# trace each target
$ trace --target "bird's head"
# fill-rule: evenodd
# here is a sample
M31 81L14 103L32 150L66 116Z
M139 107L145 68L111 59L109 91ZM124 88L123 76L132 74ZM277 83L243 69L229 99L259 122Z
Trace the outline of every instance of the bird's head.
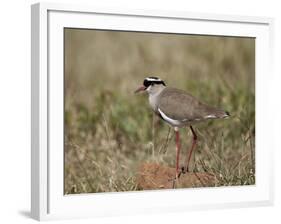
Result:
M166 85L164 81L157 77L148 77L144 79L143 84L143 85L138 88L135 92L136 93L144 91L146 91L150 94L152 94L157 93L157 92L162 90Z

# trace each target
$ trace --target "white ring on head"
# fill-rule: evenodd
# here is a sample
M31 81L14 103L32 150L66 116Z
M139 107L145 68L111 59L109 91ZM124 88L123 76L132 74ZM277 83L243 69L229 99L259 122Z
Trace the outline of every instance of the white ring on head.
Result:
M145 79L145 80L150 81L163 81L161 79L157 78L158 79L152 78L148 78L150 77L146 78Z

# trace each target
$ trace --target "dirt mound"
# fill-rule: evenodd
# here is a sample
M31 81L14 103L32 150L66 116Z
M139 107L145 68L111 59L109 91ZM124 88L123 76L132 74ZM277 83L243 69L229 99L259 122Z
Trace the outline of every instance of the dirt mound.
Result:
M137 182L139 189L145 190L160 189L172 189L174 185L175 173L175 168L160 165L156 163L144 163L138 168ZM202 187L206 187L215 186L216 182L215 176L209 173L203 172L190 172L188 173L181 174L177 181L176 180L175 188L185 188Z

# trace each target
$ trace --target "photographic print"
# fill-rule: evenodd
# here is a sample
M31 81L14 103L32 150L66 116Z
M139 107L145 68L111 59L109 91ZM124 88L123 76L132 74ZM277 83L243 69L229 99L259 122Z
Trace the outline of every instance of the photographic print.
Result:
M70 194L151 190L254 185L255 181L255 38L185 34L141 32L68 28L64 28L64 194Z

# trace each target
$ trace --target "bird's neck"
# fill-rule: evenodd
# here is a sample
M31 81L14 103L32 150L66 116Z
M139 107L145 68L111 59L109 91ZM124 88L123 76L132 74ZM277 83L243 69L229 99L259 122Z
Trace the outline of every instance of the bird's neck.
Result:
M164 85L163 87L161 86L162 87L157 89L159 90L149 94L149 101L150 105L155 112L157 112L157 108L159 99L159 96L166 87Z

